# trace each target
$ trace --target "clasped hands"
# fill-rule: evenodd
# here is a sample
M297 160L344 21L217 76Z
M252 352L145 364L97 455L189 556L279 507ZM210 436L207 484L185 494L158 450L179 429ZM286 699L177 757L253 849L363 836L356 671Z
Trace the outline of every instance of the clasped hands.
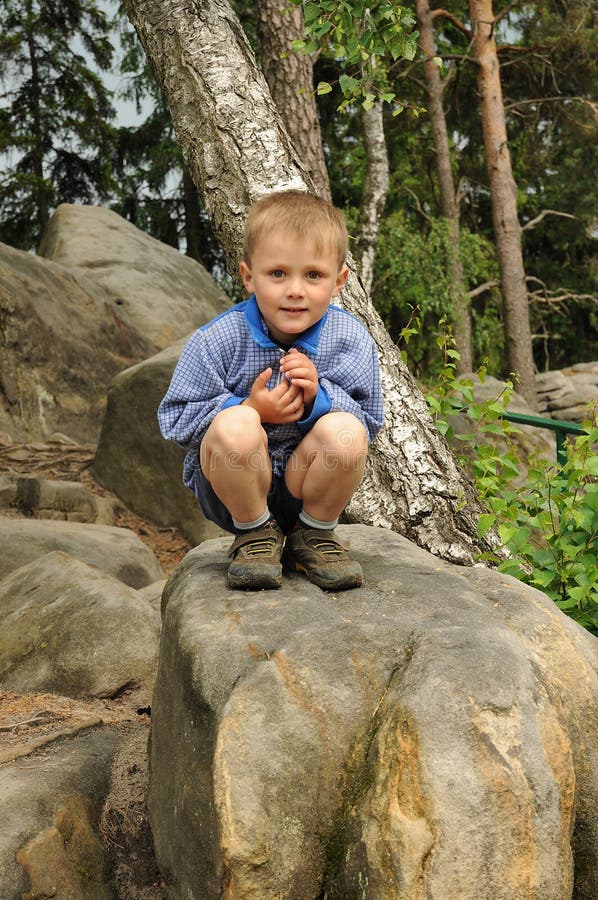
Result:
M273 424L284 424L298 421L311 409L318 389L318 373L312 361L304 354L292 347L291 350L280 360L280 370L285 376L275 388L269 391L266 385L274 370L270 366L257 376L252 386L250 395L243 403L258 411L262 422Z

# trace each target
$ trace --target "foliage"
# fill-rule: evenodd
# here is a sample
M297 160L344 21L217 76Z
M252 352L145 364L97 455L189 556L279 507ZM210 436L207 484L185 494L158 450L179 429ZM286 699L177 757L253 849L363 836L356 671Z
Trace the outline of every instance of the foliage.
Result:
M223 256L216 243L206 214L201 208L197 192L190 178L185 177L182 155L176 142L170 115L137 36L125 18L121 16L119 37L123 55L120 68L126 84L119 94L121 98L134 102L139 113L148 104L151 111L139 125L117 128L113 156L115 183L111 208L140 228L163 242L180 249L215 271L222 266Z
M110 186L109 147L112 134L109 122L113 114L110 93L90 62L102 72L111 67L112 51L105 14L93 0L75 0L60 4L26 1L0 0L0 51L4 65L2 74L3 104L0 114L0 214L0 239L26 250L37 244L51 208L58 202L96 202L107 197Z
M594 449L598 440L598 411L594 409L585 425L586 433L569 442L567 462L563 466L538 458L532 460L525 478L521 480L521 464L512 445L508 452L499 449L489 437L508 442L517 429L503 418L512 392L512 383L508 382L501 396L482 402L475 402L472 381L455 377L455 362L458 357L447 332L441 335L437 342L444 355L445 364L438 382L425 396L438 429L446 435L461 462L469 468L487 512L481 515L478 528L481 537L492 527L497 530L501 545L496 554L486 558L501 571L516 577L550 596L559 608L593 633L598 635L598 456ZM464 411L473 429L466 433L454 433L454 414Z
M543 3L519 2L502 18L496 28L509 143L520 221L526 227L549 209L566 215L549 214L523 232L523 251L528 283L535 361L539 370L564 366L576 361L595 359L598 353L598 270L596 266L598 198L594 185L595 151L598 134L598 71L596 49L598 22L590 0L547 0ZM446 60L451 76L445 92L448 127L455 140L455 165L461 175L462 217L469 227L491 238L490 201L478 110L471 99L475 94L476 71L467 61L468 38L447 19L438 18L435 30L439 54ZM466 3L448 3L449 11L463 17Z
M431 377L443 362L436 345L428 336L436 333L439 320L452 318L451 289L447 268L447 261L450 245L449 229L445 218L428 217L425 230L420 229L405 212L396 212L384 217L377 252L372 299L393 339L397 340L413 309L418 308L421 327L410 343L407 354L409 366L417 375ZM500 351L503 339L496 299L489 293L473 310L474 345L478 359L490 357L494 368L500 368ZM483 238L463 227L461 235L461 254L463 263L465 283L470 287L497 279L497 269L492 246Z
M332 57L341 61L343 70L337 81L343 96L340 108L344 110L352 103L360 101L365 109L372 108L377 98L394 104L395 114L401 112L403 107L389 81L387 72L388 64L401 59L413 60L416 54L419 34L414 28L416 20L409 6L396 4L385 0L290 0L295 5L302 6L307 39L293 42L293 50L313 55L323 49ZM324 95L333 91L330 81L319 81L316 94Z

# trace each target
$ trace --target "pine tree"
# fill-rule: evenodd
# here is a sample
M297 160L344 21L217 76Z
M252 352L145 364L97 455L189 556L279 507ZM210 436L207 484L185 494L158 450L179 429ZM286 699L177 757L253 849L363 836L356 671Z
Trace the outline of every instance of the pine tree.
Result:
M0 240L24 249L35 247L54 207L61 202L96 202L105 198L110 182L110 153L112 108L110 93L95 69L106 72L111 66L113 49L109 39L109 25L105 14L93 0L45 0L0 0L0 54L4 62L2 77L2 107L0 114Z

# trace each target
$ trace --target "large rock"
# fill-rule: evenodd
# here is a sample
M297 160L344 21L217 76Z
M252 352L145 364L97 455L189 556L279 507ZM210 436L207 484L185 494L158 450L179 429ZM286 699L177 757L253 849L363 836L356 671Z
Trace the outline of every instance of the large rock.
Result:
M581 423L588 418L588 407L598 405L598 362L587 362L573 365L564 369L544 372L536 376L536 386L539 402L543 413L557 419Z
M2 814L0 818L0 896L5 900L21 900L27 898L59 897L65 900L105 900L114 895L107 889L103 850L94 830L97 814L110 787L111 766L119 743L119 734L114 730L96 728L47 745L43 752L24 757L0 768L0 796L2 800Z
M212 540L191 551L173 574L164 592L160 662L153 705L149 805L158 863L170 881L172 898L267 900L387 898L445 900L562 900L598 897L598 641L564 616L545 595L493 570L452 567L391 532L359 525L340 529L365 569L365 587L329 596L296 575L286 578L282 591L236 592L225 588L227 539Z
M127 529L109 526L62 521L4 518L0 517L0 580L16 569L54 550L61 550L93 566L134 588L144 587L165 577L151 549L132 532Z
M50 222L41 247L48 260L0 244L0 430L16 441L44 438L58 430L83 443L96 443L105 406L107 387L116 373L156 352L223 310L230 302L199 264L147 236L107 209L61 205Z
M76 280L94 295L100 288L106 302L117 308L118 315L132 330L148 339L156 349L162 349L207 321L230 305L230 301L203 267L194 260L144 233L114 212L104 208L78 205L62 204L56 210L45 229L38 253L68 269Z
M0 684L5 689L20 692L51 692L74 698L116 697L126 690L141 691L139 703L149 702L155 674L160 623L159 616L146 600L134 590L116 579L60 551L55 551L16 570L0 582L0 615L2 619L0 638Z
M54 519L92 524L115 525L117 501L95 495L79 482L56 481L39 478L15 475L0 475L0 514L5 510L17 510L22 515L45 519Z
M113 376L132 362L150 355L155 350L152 342L125 323L106 299L82 286L67 269L0 244L0 392L0 428L17 441L45 437L56 431L63 431L82 442L95 442L105 404L105 391Z
M195 544L223 532L204 518L193 494L182 484L183 450L171 442L165 441L159 430L156 415L157 408L168 387L173 371L187 339L183 339L147 360L120 373L111 384L108 395L108 402L94 464L94 473L104 486L119 496L132 510L158 524L177 527L186 539Z

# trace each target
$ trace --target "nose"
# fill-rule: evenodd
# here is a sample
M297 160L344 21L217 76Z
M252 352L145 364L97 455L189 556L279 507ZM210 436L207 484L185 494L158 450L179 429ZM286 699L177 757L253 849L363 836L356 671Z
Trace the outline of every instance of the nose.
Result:
M304 287L302 279L297 276L289 279L287 283L287 296L291 298L294 297L302 297L304 294Z

